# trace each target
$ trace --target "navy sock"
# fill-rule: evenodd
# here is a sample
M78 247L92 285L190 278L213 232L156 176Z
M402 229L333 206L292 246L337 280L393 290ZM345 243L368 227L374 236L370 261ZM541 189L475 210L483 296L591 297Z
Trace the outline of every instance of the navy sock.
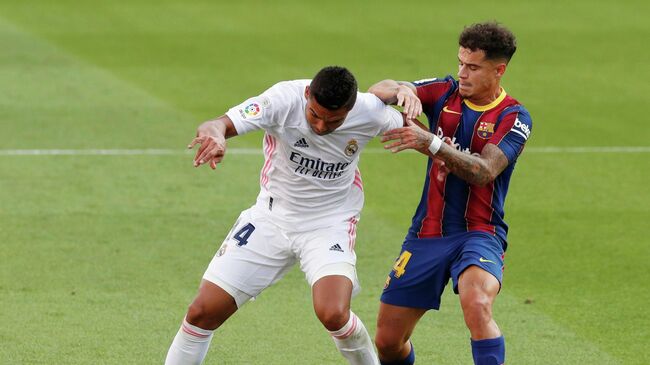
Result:
M503 335L502 337L480 340L471 340L472 353L475 365L501 365L505 363L505 341Z
M411 350L409 354L405 359L389 362L380 361L380 365L413 365L415 361L415 356L414 347L412 343L411 344Z

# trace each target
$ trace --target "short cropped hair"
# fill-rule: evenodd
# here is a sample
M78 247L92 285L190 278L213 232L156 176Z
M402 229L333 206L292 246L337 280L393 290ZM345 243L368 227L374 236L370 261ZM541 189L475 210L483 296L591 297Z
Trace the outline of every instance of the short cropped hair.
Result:
M312 80L310 86L310 92L319 104L329 110L337 110L343 107L351 110L356 100L358 87L356 80L352 73L344 67L334 66L329 66L320 70Z
M483 50L488 60L506 59L506 64L512 57L516 50L516 40L514 34L507 28L495 22L488 22L473 24L464 28L459 37L459 45L464 48L467 48L473 51L479 50Z

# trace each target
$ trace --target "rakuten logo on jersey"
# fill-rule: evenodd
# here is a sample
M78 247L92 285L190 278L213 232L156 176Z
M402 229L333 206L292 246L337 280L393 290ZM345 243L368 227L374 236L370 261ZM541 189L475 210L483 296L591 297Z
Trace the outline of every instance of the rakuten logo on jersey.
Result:
M316 178L325 179L334 179L340 177L345 171L345 169L351 164L348 162L343 162L333 163L324 161L319 158L315 159L305 157L297 152L292 152L290 156L290 160L298 165L294 170L294 172L304 175L309 175Z
M456 143L456 137L451 138L449 137L444 136L443 131L441 127L438 127L437 132L437 136L441 139L442 139L444 143L447 143L447 141L450 141L452 146L459 151L468 154L476 156L480 156L480 154L478 153L472 153L470 149L471 148L462 148L462 146L458 143Z
M515 122L511 130L511 131L518 132L518 134L522 135L526 140L529 138L530 134L530 129L527 125L523 123L517 118L516 118Z

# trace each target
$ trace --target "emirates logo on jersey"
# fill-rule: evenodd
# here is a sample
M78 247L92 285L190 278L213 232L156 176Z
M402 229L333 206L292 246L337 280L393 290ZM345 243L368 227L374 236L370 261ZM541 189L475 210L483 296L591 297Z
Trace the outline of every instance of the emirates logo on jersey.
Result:
M323 161L319 158L311 158L298 152L291 152L290 161L296 164L294 172L301 175L308 175L317 178L331 180L341 177L351 163L349 162L335 162L337 163Z
M480 122L477 130L477 134L480 138L487 139L491 137L494 133L494 128L495 124L494 123L484 122Z
M347 156L351 156L355 154L358 150L359 149L358 144L358 143L355 139L351 139L348 143L344 151Z

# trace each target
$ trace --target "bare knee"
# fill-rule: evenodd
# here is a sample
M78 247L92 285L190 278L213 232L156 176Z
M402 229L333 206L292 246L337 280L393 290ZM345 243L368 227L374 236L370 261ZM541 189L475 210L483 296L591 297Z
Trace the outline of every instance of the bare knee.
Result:
M461 301L465 321L468 328L471 332L476 331L480 331L483 327L488 325L492 320L492 301L488 295L478 292L468 296Z
M342 328L346 325L349 320L350 316L350 308L342 305L333 307L325 306L320 306L315 308L316 315L325 328L330 331L336 331Z
M237 311L237 306L233 297L214 284L203 282L199 290L199 294L190 305L187 312L186 317L187 322L202 329L213 330L217 328L222 324L233 314Z
M477 339L498 337L500 334L498 327L492 318L492 304L498 293L500 287L500 283L493 275L482 269L476 266L471 266L460 276L458 288L465 321L467 326L470 331L472 338Z
M315 313L318 318L327 330L332 331L336 331L344 327L350 319L350 302L353 285L350 279L344 276L338 275L329 275L321 278L314 283L312 289L313 304Z
M380 360L384 362L391 362L405 359L410 354L411 346L409 339L417 323L427 309L404 307L392 305L381 302L377 319L377 330L375 338L375 342L379 355Z
M186 317L187 322L201 328L205 328L200 324L204 324L209 316L207 309L203 302L198 300L197 297L190 305L187 312Z
M404 356L401 356L404 351L404 348L409 340L398 334L392 334L387 331L378 328L375 338L375 343L381 359L387 361L392 361L401 359Z

